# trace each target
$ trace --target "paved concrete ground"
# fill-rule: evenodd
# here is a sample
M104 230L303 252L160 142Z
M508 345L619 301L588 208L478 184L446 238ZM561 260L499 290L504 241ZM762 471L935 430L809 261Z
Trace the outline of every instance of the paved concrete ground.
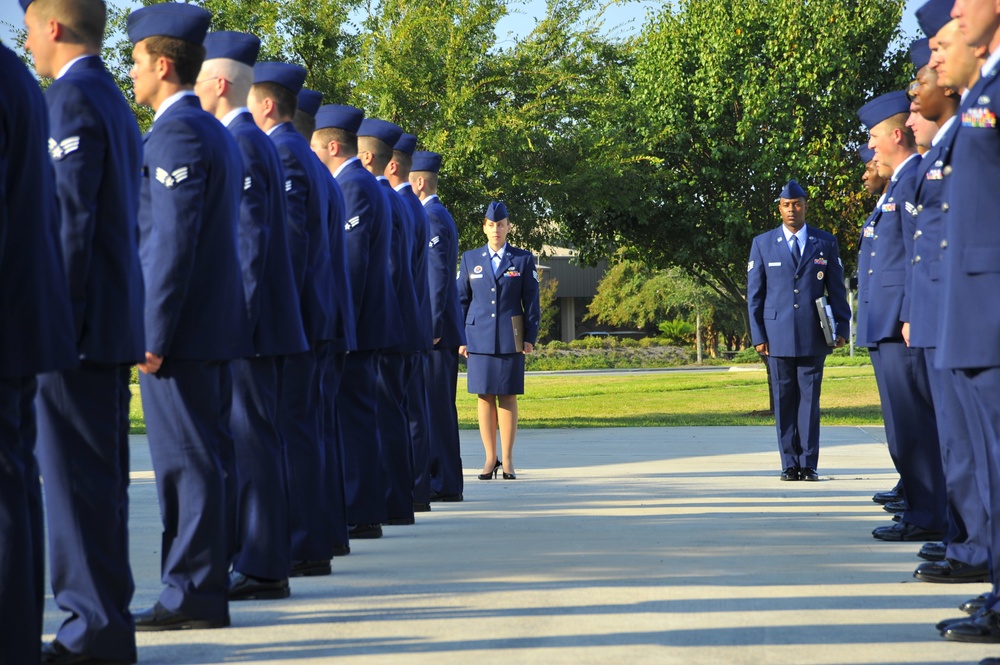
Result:
M918 545L875 542L869 530L890 520L869 498L874 491L889 489L895 481L880 429L825 428L819 483L780 483L773 428L682 428L522 431L517 444L518 481L477 481L483 455L476 431L461 433L467 478L464 503L437 504L412 527L388 527L382 540L353 542L351 556L334 560L334 576L293 580L291 599L232 604L232 629L138 634L141 663L400 663L746 663L775 664L974 663L986 655L1000 655L1000 647L943 642L932 625L940 619L958 615L956 604L985 590L985 585L933 585L912 579ZM132 551L136 582L135 609L153 604L159 592L160 525L146 438L133 436ZM46 609L48 639L62 617L49 596Z

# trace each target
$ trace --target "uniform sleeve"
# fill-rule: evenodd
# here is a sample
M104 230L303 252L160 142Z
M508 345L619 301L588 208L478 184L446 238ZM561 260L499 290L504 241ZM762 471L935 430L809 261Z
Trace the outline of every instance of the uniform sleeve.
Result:
M304 168L290 148L282 143L276 143L284 171L284 180L282 184L286 198L288 248L297 292L301 294L305 286L310 246L310 238L307 226L307 203L308 181Z
M522 287L521 301L525 317L525 341L534 345L537 340L540 322L540 314L539 279L533 255L528 254L526 262L527 269L521 281Z
M448 302L449 289L455 288L452 276L454 269L454 253L448 240L447 231L440 217L428 213L429 227L429 238L427 247L429 296L433 330L433 338L437 339L443 336L445 314Z
M357 313L362 310L367 284L368 265L374 224L374 209L359 184L352 180L339 181L344 198L346 220L344 226L354 309Z
M836 328L836 335L849 340L850 332L851 310L847 299L847 292L844 282L844 272L839 253L838 243L834 237L830 245L830 258L827 268L826 280L827 300L833 312Z
M98 198L107 155L108 143L91 102L75 86L54 84L47 93L51 133L49 141L49 153L53 162L60 215L60 231L63 259L68 281L77 341L82 337L87 305L87 286L97 222Z
M473 293L469 276L466 257L464 254L461 258L459 270L456 283L457 287L461 314L463 323L467 320L473 297Z
M203 219L203 203L209 194L206 190L207 174L201 157L202 151L201 139L194 130L182 122L174 122L156 129L146 144L150 184L150 205L152 220L148 239L142 245L147 256L142 265L150 267L144 275L146 282L146 325L147 351L160 355L168 355L192 278L195 253Z
M756 238L752 244L747 271L747 299L749 320L751 332L751 342L754 346L769 342L764 325L763 311L766 293L766 273L758 242Z
M265 163L250 140L244 137L235 136L243 161L245 171L240 206L239 231L239 253L247 311L251 331L256 327L260 310L260 285L263 281L270 239L269 196L281 196L281 192L268 192L269 175Z
M903 195L903 203L900 207L898 212L901 222L902 238L904 249L904 278L903 287L904 293L900 309L899 321L904 322L910 321L910 297L912 293L912 283L914 247L914 234L916 230L916 208L914 188L910 187Z

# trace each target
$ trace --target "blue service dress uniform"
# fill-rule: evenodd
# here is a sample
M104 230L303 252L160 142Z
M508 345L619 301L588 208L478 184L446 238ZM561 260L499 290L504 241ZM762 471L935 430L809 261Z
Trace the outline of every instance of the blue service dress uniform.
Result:
M798 262L794 261L782 227L754 237L748 264L747 299L752 341L754 345L767 343L782 469L817 469L819 453L819 402L825 357L833 350L825 342L814 301L825 295L833 313L837 335L846 339L849 335L850 315L837 241L830 233L806 225L807 240Z
M464 253L461 260L458 281L460 302L465 319L468 359L468 392L472 394L510 395L524 393L524 354L517 350L521 343L536 343L540 318L539 281L532 253L508 245L500 250L502 255L495 271L491 260L492 252L488 245ZM513 317L522 316L524 340L517 340Z
M279 421L285 450L292 542L291 558L295 561L317 561L331 559L333 547L324 465L322 384L328 356L321 348L322 343L335 337L335 285L329 238L330 191L323 169L306 141L289 121L270 129L269 136L277 148L284 168L290 247L293 270L299 290L302 318L310 350L285 356L280 364Z
M237 473L234 571L257 578L276 580L287 579L291 565L289 516L284 456L278 416L278 360L283 357L309 350L302 323L298 292L293 277L286 226L285 173L276 147L255 123L248 109L238 109L226 124L240 151L245 168L239 220L239 256L242 270L244 298L253 345L253 355L233 361L233 400L231 419Z
M884 419L892 424L886 428L890 448L907 500L908 508L901 521L927 530L943 532L946 528L946 497L934 411L922 349L907 346L902 337L902 322L909 310L907 278L911 263L915 224L911 211L915 209L914 192L921 157L915 155L897 167L883 201L863 230L862 252L867 252L867 270L859 271L859 344L868 344L879 390Z
M421 202L427 214L429 226L428 257L428 279L433 339L438 340L428 355L425 379L427 385L429 421L429 473L431 497L462 497L464 487L456 402L458 367L458 348L466 343L465 332L455 273L459 255L457 228L451 215L435 193L424 198Z
M913 255L909 280L909 308L902 318L910 323L910 346L924 349L926 370L934 404L948 504L948 530L945 535L946 558L975 566L985 565L987 558L987 516L976 487L975 470L987 461L977 458L977 449L969 444L971 440L951 372L935 368L938 326L941 314L941 294L943 263L943 251L940 246L943 230L944 167L957 120L954 116L942 127L931 148L923 157L918 170L915 197L916 208L912 210L916 226L913 236Z
M407 404L411 446L414 506L429 506L430 497L429 458L429 417L426 375L428 355L433 348L433 327L428 276L429 270L429 221L421 203L408 182L398 185L395 189L409 209L413 220L411 265L413 277L413 284L417 300L417 320L413 335L413 341L417 351L414 355L414 366L407 393Z
M0 589L0 625L3 629L0 663L39 663L42 628L44 557L41 492L34 452L36 431L33 404L37 373L66 369L76 363L74 325L59 244L59 218L53 172L46 146L51 135L44 100L36 82L14 53L0 43L0 141L0 315L7 324L0 327Z
M147 351L165 358L157 374L140 374L140 385L163 522L162 581L166 585L158 602L169 611L220 625L228 624L228 577L225 482L221 447L228 434L229 361L252 354L238 252L239 208L245 173L240 151L229 132L211 115L202 110L193 92L182 92L163 102L145 142L139 217L139 248L145 282L145 330Z
M47 508L51 578L55 602L70 615L57 631L56 640L72 652L102 659L128 661L136 658L134 626L129 607L134 589L128 554L129 416L129 365L144 360L143 315L143 281L138 252L138 214L143 142L131 110L98 55L76 60L46 91L51 131L49 148L55 171L61 221L60 234L73 311L80 367L41 375L36 405L38 416L38 458L43 477Z
M384 349L379 360L378 391L379 436L382 447L382 459L386 480L386 505L389 522L402 524L414 520L412 446L408 414L409 408L407 396L415 365L416 354L420 349L416 334L405 336L397 345ZM413 232L414 224L409 207L384 177L377 177L389 207L392 224L392 241L389 264L396 301L399 307L401 325L405 331L418 331L420 324L419 309L412 263L413 246L415 239Z
M996 122L1000 109L1000 53L993 53L982 68L983 75L966 96L958 111L958 123L942 168L946 191L941 205L944 218L941 243L943 267L941 313L939 320L936 362L940 369L951 371L977 459L986 463L976 465L976 478L988 519L988 550L992 595L986 607L996 615L1000 598L1000 530L995 521L1000 512L1000 405L1000 345L996 344L1000 336L1000 223L994 179L1000 171L1000 133Z
M377 358L379 351L400 344L404 332L389 270L392 224L385 194L373 175L354 157L340 166L334 175L343 192L346 207L345 224L350 281L356 320L357 351L349 354L337 399L337 418L342 441L347 518L350 524L370 525L381 524L387 520L386 485L383 476L377 410Z

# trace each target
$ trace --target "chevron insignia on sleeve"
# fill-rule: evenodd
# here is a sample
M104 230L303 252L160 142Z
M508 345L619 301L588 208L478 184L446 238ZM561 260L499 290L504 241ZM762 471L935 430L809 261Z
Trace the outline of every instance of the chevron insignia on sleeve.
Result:
M252 177L248 176L244 178L244 180L243 187L244 191L249 190L252 186Z
M48 148L50 156L54 161L59 161L68 155L78 150L80 145L80 136L73 136L58 142L51 137L48 142Z
M162 184L168 189L172 189L189 177L189 168L185 166L177 169L171 172L159 167L156 168L155 173L156 180Z
M917 207L910 202L905 202L905 210L913 216L916 216L918 213Z
M360 216L355 216L350 219L346 222L344 227L345 231L349 231L358 225L360 221Z
M288 179L290 180L286 180L285 185L285 191L288 192L292 190L292 180Z
M440 241L440 236L434 236L429 242L428 247L433 247L437 245Z

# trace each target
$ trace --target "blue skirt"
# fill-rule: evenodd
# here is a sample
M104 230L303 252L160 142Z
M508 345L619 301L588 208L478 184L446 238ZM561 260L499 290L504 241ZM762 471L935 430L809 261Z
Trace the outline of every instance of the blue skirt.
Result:
M495 355L470 353L467 360L468 368L467 373L468 393L475 394L511 395L524 393L524 378L525 356L521 353Z

